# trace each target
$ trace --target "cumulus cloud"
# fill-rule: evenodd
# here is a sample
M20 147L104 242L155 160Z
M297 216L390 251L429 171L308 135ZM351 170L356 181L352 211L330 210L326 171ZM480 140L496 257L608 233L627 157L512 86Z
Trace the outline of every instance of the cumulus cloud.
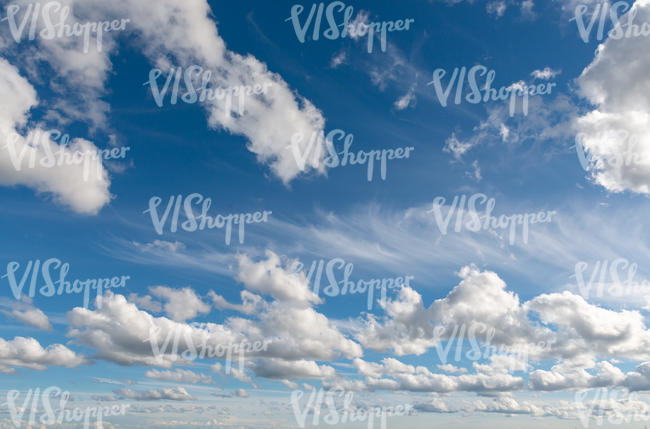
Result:
M9 310L0 310L4 314L25 324L40 329L50 331L53 329L48 317L39 309L33 306L30 298L24 296L22 301L0 301L0 308L5 307Z
M45 370L49 366L59 366L71 368L88 363L86 358L77 354L68 348L60 344L54 344L44 348L40 344L35 338L16 337L12 340L8 341L4 339L0 338L0 372L4 372L11 373L15 371L14 367L19 367L37 370Z
M228 49L225 42L220 36L208 2L204 0L179 4L172 0L158 1L154 12L148 3L137 0L122 0L109 3L97 0L70 0L73 10L67 22L90 19L129 18L130 22L123 33L138 34L137 38L130 39L164 75L174 67L187 68L195 64L213 72L209 84L210 88L264 85L271 88L266 94L247 96L244 115L234 112L221 99L207 100L202 104L207 113L209 127L244 136L248 141L246 148L256 155L258 161L268 165L273 173L286 184L302 172L314 169L324 172L324 162L299 166L291 149L292 135L307 136L296 144L303 151L308 148L310 135L322 136L325 122L321 112L307 99L295 93L279 75L269 70L265 64L251 55L242 55ZM84 97L76 104L66 103L56 106L70 116L82 117L78 113L85 108L94 123L103 124L108 113L108 106L100 100L108 73L111 68L110 55L115 46L114 39L120 34L106 33L103 52L91 51L87 55L75 55L80 43L71 44L62 39L39 42L42 59L48 61L69 86L82 85ZM323 149L320 161L326 156ZM316 140L319 146L323 140ZM84 82L78 76L84 76Z
M335 374L334 368L325 365L319 366L313 361L300 360L294 361L288 361L276 359L266 359L255 363L253 369L256 375L272 379L311 379L332 378Z
M267 259L259 262L254 262L246 255L238 256L239 268L237 280L243 283L248 290L270 295L279 300L287 301L294 305L307 306L322 301L311 289L304 272L293 273L289 272L292 261L287 261L283 267L279 256L267 249L266 254Z
M291 365L291 361L299 361L307 359L327 360L343 356L347 358L359 357L363 354L361 346L339 331L327 317L307 304L318 299L309 289L304 273L292 273L288 267L281 267L279 256L268 252L267 259L256 262L242 257L237 277L246 287L278 297L273 301L268 303L245 289L241 294L244 304L230 304L216 294L211 295L221 308L231 308L249 312L253 308L259 309L254 318L228 317L223 324L209 323L197 323L189 324L164 317L155 317L140 309L121 295L106 294L100 309L92 310L78 307L67 313L71 328L69 334L74 340L97 351L97 357L124 365L149 365L169 368L176 362L182 362L184 354L201 358L217 347L226 347L243 342L252 343L256 341L265 344L264 349L246 353L246 359L265 358L276 358L275 365ZM231 356L235 359L240 355L234 350ZM264 363L259 363L257 368L264 368Z
M201 314L205 314L210 312L210 306L202 301L191 288L175 289L164 286L157 286L148 288L153 295L166 301L163 306L164 312L171 318L176 321L183 321L195 318Z
M648 65L648 46L646 37L623 37L616 39L610 37L599 46L594 59L584 70L577 80L579 94L586 98L595 108L586 114L576 119L575 124L578 134L577 142L583 149L587 157L589 174L594 182L613 192L628 191L645 194L650 193L650 100L649 92L650 80L646 72ZM635 24L650 21L650 3L636 1L626 15L618 19L624 22L630 14L635 14Z
M74 138L67 147L54 141L52 134L29 121L29 111L38 104L36 92L27 79L20 75L19 70L4 58L0 58L0 186L26 186L41 194L48 194L57 202L79 213L86 214L95 214L110 201L111 196L109 190L110 182L94 144L84 139ZM82 163L58 163L59 152L72 160L76 152L82 154Z
M128 297L128 301L134 303L140 308L151 312L158 313L162 312L162 305L159 301L154 301L152 297L149 295L140 296L135 293L131 293Z
M424 307L421 295L410 288L403 288L397 298L386 302L382 307L386 314L382 319L370 314L354 336L364 347L380 352L391 351L397 355L423 354L434 348L442 362L437 368L448 373L466 372L444 362L447 357L451 359L449 341L474 341L480 353L474 357L489 360L487 364L472 362L476 373L457 376L433 373L427 368L404 365L391 358L376 364L357 359L353 362L360 374L365 376L367 387L435 392L468 391L510 391L524 388L524 380L509 373L517 371L527 373L533 361L552 359L559 361L549 370L533 370L529 376L529 388L544 391L619 386L645 390L645 365L641 365L633 372L625 374L610 361L595 362L598 358L615 359L623 357L630 359L647 360L650 353L650 332L646 328L642 315L636 311L615 311L589 304L580 296L567 292L540 295L522 303L514 293L507 291L505 283L494 273L467 267L460 270L461 282L444 298L436 300L428 307Z

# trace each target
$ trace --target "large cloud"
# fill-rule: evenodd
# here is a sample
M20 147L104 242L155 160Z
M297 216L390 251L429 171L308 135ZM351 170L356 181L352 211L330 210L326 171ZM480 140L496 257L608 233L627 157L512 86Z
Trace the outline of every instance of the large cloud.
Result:
M92 155L97 153L97 148L89 141L82 139L74 139L68 147L57 143L39 126L29 123L29 110L38 104L35 90L25 78L21 76L17 68L4 59L0 57L0 185L9 186L23 185L33 189L40 193L51 194L57 202L67 206L80 213L95 214L110 201L108 174L102 165L100 158ZM57 159L48 153L58 154L59 150L68 158L78 151L84 154L84 161L80 163L66 163L47 165Z
M300 173L314 168L321 172L325 171L323 162L309 163L302 167L297 163L291 145L293 135L302 135L302 140L296 143L303 152L307 151L311 136L322 137L325 121L321 113L310 101L294 92L281 76L268 70L266 65L251 55L241 55L226 48L225 41L219 36L209 3L204 0L180 3L173 0L150 2L138 0L119 0L108 2L97 0L68 0L64 3L72 7L67 23L129 18L125 33L138 35L131 39L156 67L168 72L172 66L186 68L196 65L212 72L209 88L267 85L268 93L248 96L245 101L245 114L231 114L223 99L207 100L202 104L208 113L208 124L211 128L220 129L246 137L248 149L255 154L258 161L269 165L273 173L286 184ZM81 95L75 103L64 101L55 106L58 110L52 115L83 119L82 111L88 113L86 120L94 125L104 124L109 108L100 98L105 92L106 79L112 66L109 57L116 45L114 38L125 32L109 32L104 35L104 45L101 53L91 47L88 53L82 53L82 38L44 40L37 38L39 58L48 62L65 84L57 86L61 92L67 94L66 88L75 88ZM324 149L323 139L316 139L316 145ZM323 149L316 161L322 161L326 154ZM37 20L38 25L43 26L42 20ZM23 6L30 2L22 0Z
M580 94L589 100L596 108L575 121L578 134L578 142L585 152L589 170L595 182L613 192L629 191L646 194L650 193L650 79L647 74L647 70L650 65L649 48L647 37L623 37L615 39L610 36L606 41L599 45L593 62L588 65L577 80ZM642 0L635 2L628 14L636 15L633 22L639 26L650 20L650 2ZM621 22L627 22L627 16L620 18Z
M272 375L282 368L285 374L291 373L290 368L297 369L295 377L306 376L305 369L321 368L321 376L333 375L330 367L319 367L314 363L309 363L305 359L330 360L342 356L348 358L360 357L363 352L358 344L341 333L327 317L306 305L302 298L311 296L303 276L292 273L288 269L277 266L278 256L269 251L265 260L255 262L247 258L241 259L238 275L245 285L259 291L268 291L278 299L268 303L245 289L241 297L252 299L258 304L259 312L255 318L229 317L223 324L209 323L187 323L154 316L140 309L121 295L106 295L100 309L92 310L78 307L67 313L71 328L69 334L76 341L95 350L98 358L124 365L146 365L170 367L175 363L183 363L183 358L196 354L201 356L202 344L215 348L219 345L225 347L243 342L267 342L262 350L246 352L242 358L255 359L254 369L262 374ZM228 303L223 298L215 300L223 307L246 309ZM275 267L269 275L264 275L263 267ZM232 354L234 360L241 355L233 349ZM222 354L211 359L225 359L226 353ZM261 359L276 358L268 363ZM196 296L189 288L186 293ZM288 287L297 288L292 293ZM282 285L279 281L289 282Z

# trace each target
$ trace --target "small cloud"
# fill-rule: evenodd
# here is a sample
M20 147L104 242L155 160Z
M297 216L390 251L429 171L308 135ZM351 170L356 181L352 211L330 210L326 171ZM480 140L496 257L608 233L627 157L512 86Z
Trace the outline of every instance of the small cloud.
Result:
M150 401L153 400L171 400L182 401L191 400L195 399L182 387L175 387L173 388L152 389L145 391L134 391L130 389L121 389L115 390L112 392L121 397L136 400Z
M5 315L25 324L42 330L51 331L53 328L47 316L39 309L32 305L32 300L28 297L24 296L21 301L10 302L0 301L0 313L5 314ZM2 310L3 307L9 310Z
M466 175L477 182L480 182L482 179L480 167L477 160L475 160L472 164L473 170L472 172L468 171L467 173L466 171Z
M536 14L533 10L534 6L534 1L532 0L524 0L521 4L521 13L524 18L530 19L534 19L536 18Z
M452 136L448 138L442 151L448 152L453 154L456 159L460 159L467 151L471 149L473 145L471 143L459 141L453 132Z
M341 51L341 52L333 57L332 58L330 63L330 67L334 69L336 68L345 62L347 58L347 55L345 51Z
M141 297L135 293L131 293L128 297L128 301L136 304L139 309L149 310L148 311L156 313L160 313L162 310L162 305L159 301L154 301L150 295L145 295Z
M438 369L445 372L454 374L459 373L459 374L466 373L467 373L467 368L457 367L451 364L440 364L436 366L438 367Z
M395 101L394 106L397 110L403 110L410 106L415 106L416 96L415 98L414 88L412 87L406 94Z
M171 253L175 253L179 250L185 249L185 245L179 241L171 242L163 240L155 240L151 243L142 244L134 241L133 245L140 250L145 251L152 251L161 250L166 251Z
M496 18L499 18L503 16L505 12L507 7L505 1L494 1L487 4L486 7L488 14L496 16Z
M552 78L553 78L561 73L561 71L559 70L554 70L548 67L546 67L542 70L535 70L530 74L536 79L548 80Z

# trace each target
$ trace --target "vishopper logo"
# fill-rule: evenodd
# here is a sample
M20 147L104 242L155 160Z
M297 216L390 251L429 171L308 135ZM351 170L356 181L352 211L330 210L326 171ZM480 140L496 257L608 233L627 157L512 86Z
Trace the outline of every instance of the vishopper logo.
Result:
M473 104L486 103L490 101L504 101L510 98L509 105L509 116L514 116L518 97L522 97L522 109L524 116L528 115L529 96L549 95L556 83L543 83L529 86L522 82L514 83L508 86L503 86L498 89L492 87L496 74L495 70L488 70L484 65L476 65L468 69L467 67L455 68L445 89L441 80L448 74L445 69L439 68L434 71L432 80L426 85L433 85L437 97L442 107L446 107L452 90L456 87L455 96L452 101L457 105L461 104L466 81L469 86L470 92L464 96L464 101ZM478 76L487 76L481 86L478 81Z
M650 163L650 156L641 152L645 146L640 135L636 134L631 134L628 130L620 129L591 134L583 133L577 134L575 140L575 146L578 159L583 169L587 171L594 169L601 169L606 166L615 167L642 165L646 165ZM613 146L622 146L628 148L628 151L616 152L594 158L593 153L587 149L586 140L596 142L600 146L608 147Z
M205 329L207 324L195 322L190 323L189 326L177 325L166 331L164 340L161 335L162 329L150 321L149 337L142 341L150 343L155 360L162 364L179 361L189 362L198 359L209 359L220 358L225 360L225 373L230 375L233 359L237 359L239 363L239 372L244 371L245 367L246 353L257 353L268 350L268 346L272 341L267 339L251 342L245 339L238 342L222 343L209 339L210 331ZM201 338L198 342L196 336L200 334Z
M482 323L473 323L469 325L465 324L458 325L454 324L452 329L449 325L433 325L433 338L436 342L435 344L436 352L440 362L444 365L448 363L449 353L453 348L455 343L455 351L453 355L453 361L460 362L465 359L472 361L476 361L489 358L490 354L493 350L490 346L496 332L495 328L486 325ZM463 354L465 343L467 339L470 349Z
M599 388L592 391L580 391L575 394L574 401L578 415L583 427L588 428L593 420L597 426L602 426L606 420L612 425L619 425L650 420L650 406L645 401L641 400L635 392L630 393L626 391L603 388Z
M458 324L432 324L432 337L435 341L436 352L440 362L444 365L450 362L455 362L488 360L493 356L509 356L514 358L507 364L509 371L526 370L531 352L538 353L549 348L551 344L544 341L532 344L496 345L492 343L496 333L496 329L480 322Z
M185 197L181 195L171 196L161 217L158 212L158 208L162 202L162 198L157 196L151 197L149 201L149 208L142 213L150 213L153 225L158 235L163 235L165 225L171 213L171 218L169 222L169 231L174 234L179 229L180 215L182 205L186 220L180 223L180 228L187 232L201 231L205 229L221 229L225 227L225 244L230 246L233 225L238 225L239 244L244 244L245 232L245 225L253 223L267 223L271 211L222 215L218 214L214 217L207 215L213 200L198 193L193 193ZM195 215L194 206L201 204L201 214Z
M375 419L379 420L380 429L387 429L387 417L410 415L412 411L412 404L402 404L394 406L380 406L361 408L353 406L354 392L347 392L341 389L325 391L322 388L318 390L312 389L303 409L301 401L306 392L302 390L294 390L291 394L291 403L298 428L304 428L309 414L313 414L312 423L315 426L319 425L324 404L327 409L327 413L322 420L326 425L333 425L368 421L368 429L374 428ZM337 402L342 403L337 406Z
M96 428L100 429L104 427L102 423L104 417L121 415L125 415L128 404L115 405L111 407L93 406L68 408L68 402L70 398L70 393L55 386L51 386L42 390L40 388L30 389L26 393L21 406L17 401L20 396L21 392L17 390L11 390L7 392L7 402L1 405L8 408L13 423L16 428L21 428L24 422L26 428L38 426L42 428L51 425L73 425L77 427L83 421L83 429L91 428L91 421L95 420ZM58 399L58 408L54 409L53 402Z
M374 46L374 38L376 34L380 39L381 51L385 53L387 46L387 32L410 30L410 25L416 21L412 18L394 21L387 21L367 23L367 16L359 14L351 21L354 11L353 6L345 6L345 2L335 1L325 6L324 2L312 5L303 23L300 22L300 17L305 9L303 5L293 5L291 9L291 16L284 21L291 21L297 37L300 43L305 43L307 32L313 21L312 40L318 41L324 14L329 28L323 30L323 36L330 40L342 39L347 37L355 39L367 36L367 52L372 53Z
M11 162L16 171L20 171L24 168L53 168L57 167L83 164L83 181L89 181L94 169L94 178L101 180L104 175L102 160L111 160L124 159L131 147L119 147L97 150L83 139L71 139L69 135L54 128L46 131L36 130L30 133L24 138L14 131L3 130L3 135L7 142L4 147L7 151Z
M29 28L26 39L31 41L35 40L37 36L44 40L52 40L56 38L83 38L83 52L88 54L92 38L94 38L97 51L101 53L103 44L103 34L112 31L122 31L126 29L126 25L131 19L124 19L109 21L85 22L67 22L71 12L70 7L57 1L49 1L44 4L40 2L26 4L11 4L6 7L7 16L0 20L8 22L12 36L16 43L20 43L25 35L25 31ZM42 19L42 24L39 24Z
M186 68L180 67L172 67L166 71L167 75L161 87L158 81L159 77L163 75L164 71L158 68L152 69L149 74L149 79L143 86L149 85L155 101L159 107L163 107L167 95L171 87L169 98L170 105L176 105L179 99L187 104L203 103L207 101L224 100L224 116L228 118L232 115L233 99L237 98L239 116L244 115L246 98L252 96L266 95L274 84L273 82L265 82L261 84L210 88L213 72L198 65L192 65ZM186 89L181 95L181 86Z
M497 219L492 213L496 205L496 199L487 197L484 193L472 194L468 199L466 195L454 197L452 204L443 216L443 210L447 198L440 196L433 199L432 209L426 213L432 213L437 226L442 235L447 235L451 220L455 216L454 231L458 233L464 229L474 232L503 229L509 231L509 244L513 246L517 237L518 226L521 227L522 242L527 245L529 234L529 225L540 223L551 223L553 215L558 214L554 211L541 211L537 213L529 213L508 215L500 215ZM485 211L483 215L479 214L476 204L485 205Z
M292 136L290 145L296 162L300 170L304 172L306 162L311 157L310 166L318 170L323 166L330 168L343 167L350 165L367 165L367 181L372 181L374 177L375 161L379 161L380 176L385 182L387 173L387 160L408 159L415 147L402 147L394 149L388 149L365 151L361 150L356 153L349 151L355 137L338 128L329 132L323 142L323 133L312 133L308 144L303 144L305 136L299 132ZM344 141L343 151L339 152L335 150L333 139ZM325 144L329 156L324 157L323 150Z
M604 40L604 31L608 18L611 23L613 28L607 32L607 38L615 40L626 38L646 37L650 35L650 22L644 22L640 25L633 22L639 11L638 7L631 7L626 1L618 1L612 4L607 0L597 4L589 16L589 4L580 4L576 6L574 16L571 21L575 20L580 37L585 43L589 43L592 34L595 27L596 22L598 22L596 37L597 42ZM626 13L624 21L618 17Z
M97 308L101 308L103 295L106 290L125 287L126 282L131 276L126 276L107 278L96 278L83 280L75 279L71 281L66 280L71 265L56 258L48 258L41 263L40 259L28 261L21 276L17 275L22 265L18 262L14 261L7 263L7 273L3 275L1 279L7 278L13 294L16 300L20 300L28 279L29 283L28 296L33 299L37 292L42 296L47 297L66 294L83 294L83 308L89 308L91 291L96 291L97 298L95 301ZM42 286L38 287L39 272L44 282ZM52 279L58 277L57 281Z
M392 278L378 278L367 280L360 279L355 281L351 280L354 265L341 258L334 258L326 261L322 259L312 261L306 276L312 287L314 294L321 297L321 282L324 272L329 284L322 290L322 294L328 297L344 296L350 294L367 294L367 310L371 311L374 307L376 292L380 297L379 302L385 305L387 298L387 290L396 288L400 289L405 286L410 288L410 281L416 277L408 276ZM303 272L304 266L300 261L296 261L291 269L293 273ZM342 271L343 275L343 279L339 281L337 278L336 271Z
M586 299L594 296L598 298L611 297L615 298L628 296L631 297L645 295L650 295L650 284L647 280L639 281L635 279L638 267L638 263L632 263L624 258L618 258L611 261L607 260L598 260L591 264L584 261L576 263L575 268L575 272L570 278L575 278L580 294Z

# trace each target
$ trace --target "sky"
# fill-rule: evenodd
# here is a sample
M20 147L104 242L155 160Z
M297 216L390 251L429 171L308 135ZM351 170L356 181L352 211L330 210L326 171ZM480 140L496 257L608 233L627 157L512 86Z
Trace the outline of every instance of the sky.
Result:
M0 428L84 427L417 428L439 425L451 428L644 427L650 417L650 270L647 265L650 180L650 1L542 0L426 0L299 3L293 1L20 0L0 3L0 363Z

